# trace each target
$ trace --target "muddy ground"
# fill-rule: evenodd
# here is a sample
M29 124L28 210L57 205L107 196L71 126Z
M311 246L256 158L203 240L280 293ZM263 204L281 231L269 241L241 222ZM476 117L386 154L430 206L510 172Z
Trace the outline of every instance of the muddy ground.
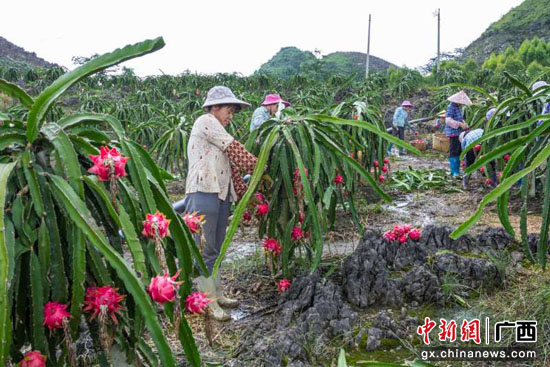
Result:
M256 326L273 321L276 312L281 312L280 304L281 298L276 291L276 285L265 266L261 245L255 226L240 228L228 252L223 271L223 275L228 293L241 301L239 308L231 310L232 320L224 323L215 323L214 348L209 347L204 337L202 318L189 318L206 366L257 366L270 365L259 361L248 360L246 348L251 347L250 340L265 337L266 330ZM470 216L481 199L490 190L483 185L484 178L479 173L472 178L469 190L452 193L444 193L440 190L407 193L387 190L393 201L390 205L374 199L367 188L363 195L359 195L357 206L366 230L387 231L395 224L408 223L419 226L449 226L454 228ZM366 352L358 349L358 342L336 338L321 348L312 346L311 353L316 356L312 365L334 365L333 356L344 345L351 361L374 359L390 362L402 361L412 357L406 346L394 340L383 345L382 350ZM337 273L348 255L355 251L361 239L354 227L349 213L341 212L338 216L337 232L328 233L326 237L326 253L322 266L324 272ZM411 167L418 169L448 168L446 156L431 152L422 157L407 155L392 158L391 168L393 172ZM495 205L489 205L480 220L469 233L477 233L489 227L500 227ZM357 316L355 322L364 323L374 322L381 317L380 312L401 313L402 308L383 310L376 308L367 311L355 309ZM529 205L529 233L537 233L541 225L540 212L538 202L535 198ZM519 216L517 210L510 214L510 221L519 234ZM175 182L170 189L171 196L176 200L183 186ZM417 309L419 315L433 309L419 305ZM511 207L518 207L516 197L512 194ZM483 300L485 305L491 304L492 294ZM461 181L457 180L452 186L461 189ZM175 350L181 350L179 345L174 345ZM261 334L255 336L255 329ZM298 366L302 364L288 364Z

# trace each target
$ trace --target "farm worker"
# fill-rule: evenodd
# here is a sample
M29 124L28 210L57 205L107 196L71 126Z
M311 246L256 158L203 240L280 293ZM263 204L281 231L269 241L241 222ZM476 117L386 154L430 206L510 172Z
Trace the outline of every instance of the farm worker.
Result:
M281 110L291 105L290 103L282 99L279 94L268 94L263 101L261 106L256 109L253 114L251 123L250 128L250 132L260 127L264 122L268 120L273 116L279 114Z
M464 131L459 135L459 139L461 146L461 150L466 150L466 148L470 146L477 140L483 136L484 130L479 128L477 129ZM466 154L465 161L465 166L466 168L470 166L474 163L478 153L473 149L469 149ZM491 174L492 186L495 187L497 183L496 174L496 168L495 163L493 160L490 164L492 169ZM465 191L468 187L469 179L469 174L465 174L463 178L463 188ZM489 121L496 111L496 108L491 108L486 115L486 120Z
M197 278L197 282L199 290L206 293L213 302L208 303L216 320L227 320L231 317L219 306L234 307L239 303L224 296L221 291L219 276L214 279L210 275L220 251L225 238L231 203L238 201L246 191L247 187L242 178L240 170L252 174L258 158L246 151L243 145L232 137L225 129L231 120L233 115L250 104L236 98L232 91L228 88L223 86L215 86L209 90L203 107L207 113L202 115L195 121L191 131L188 146L188 173L186 183L185 211L191 213L196 211L200 215L205 215L205 222L202 228L205 239L203 258L209 273L209 277L201 276ZM195 235L195 242L200 246L200 235Z
M413 106L411 102L406 99L395 111L393 117L392 126L393 124L392 132L394 136L398 136L400 140L404 140L405 130L407 126L410 130L410 124L408 120L408 114L410 110ZM388 155L390 155L393 145L394 144L390 143L387 150ZM405 154L404 147L399 149L400 154Z
M442 132L444 131L445 127L445 120L446 112L447 111L443 110L436 116L435 126L434 126L437 131Z
M459 140L459 136L463 131L468 129L468 125L465 123L460 105L471 105L472 103L464 91L461 91L447 98L450 102L446 111L446 119L445 132L446 136L450 138L450 146L449 159L451 174L454 177L458 177L460 173L460 164L461 144Z

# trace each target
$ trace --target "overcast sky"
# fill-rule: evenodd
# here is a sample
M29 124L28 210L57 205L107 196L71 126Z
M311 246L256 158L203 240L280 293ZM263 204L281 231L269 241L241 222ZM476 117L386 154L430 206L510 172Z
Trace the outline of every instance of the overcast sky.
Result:
M433 14L437 7L441 8L441 50L447 51L466 46L475 39L490 25L523 0L368 0L310 1L290 0L270 1L218 0L186 1L96 0L92 1L70 0L32 1L3 1L0 25L1 36L49 61L74 69L70 57L109 52L124 45L163 35L166 46L155 53L124 63L141 76L160 73L177 74L187 69L203 73L230 72L250 74L271 58L281 47L292 46L311 51L317 48L324 54L336 51L366 51L368 14L372 13L371 54L385 59L399 66L417 67L424 64L436 54L437 36L437 21Z

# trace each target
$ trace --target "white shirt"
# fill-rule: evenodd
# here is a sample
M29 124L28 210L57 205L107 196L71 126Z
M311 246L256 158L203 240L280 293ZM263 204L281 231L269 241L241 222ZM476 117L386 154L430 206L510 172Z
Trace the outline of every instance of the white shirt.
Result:
M218 120L211 114L206 114L199 117L195 122L191 131L187 149L189 166L186 184L186 194L198 192L213 193L218 193L219 200L225 200L230 189L232 201L237 201L237 196L231 178L231 170L230 161L225 150L235 139L229 134Z

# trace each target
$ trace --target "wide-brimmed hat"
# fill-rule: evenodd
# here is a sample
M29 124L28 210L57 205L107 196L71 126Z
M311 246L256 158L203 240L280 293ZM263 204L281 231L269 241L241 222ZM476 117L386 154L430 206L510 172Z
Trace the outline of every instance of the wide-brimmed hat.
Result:
M401 106L404 107L413 107L413 105L410 101L406 100L402 102Z
M250 104L241 100L237 99L232 91L228 87L222 86L215 86L208 91L206 99L202 107L203 108L216 105L229 104L233 104L237 105L241 108L249 107Z
M467 95L464 91L461 91L449 97L448 98L449 101L459 104L466 105L471 105L472 103L471 101Z
M291 103L282 99L279 94L268 94L265 98L263 102L262 101L262 106L265 106L275 104L282 103L286 106L284 107L288 107L292 104Z

